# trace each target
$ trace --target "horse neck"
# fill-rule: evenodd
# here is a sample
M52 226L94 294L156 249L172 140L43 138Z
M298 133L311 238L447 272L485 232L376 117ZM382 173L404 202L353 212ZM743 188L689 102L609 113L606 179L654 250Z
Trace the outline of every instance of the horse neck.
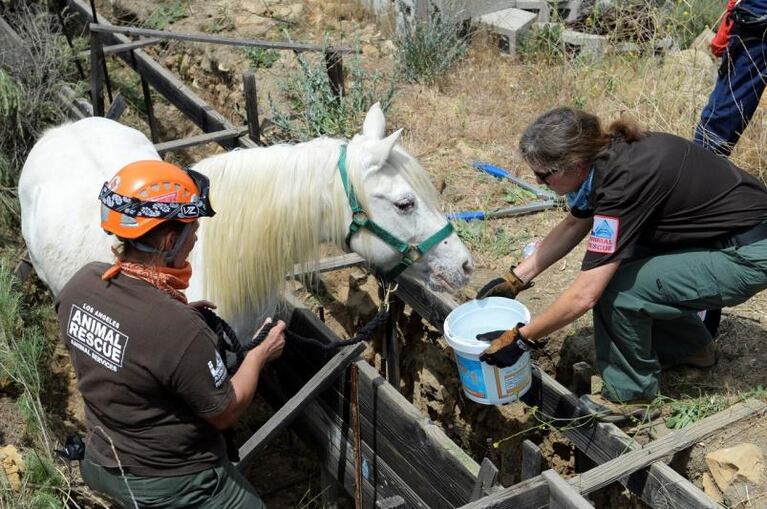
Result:
M259 309L282 287L285 274L293 271L294 264L299 263L306 272L312 272L320 258L320 244L327 241L342 245L351 214L336 167L341 141L322 139L293 146L283 145L234 151L201 161L195 168L211 179L212 201L218 215L211 220L204 221L199 233L201 248L197 256L202 269L202 292L217 303L225 315L233 316L246 310Z

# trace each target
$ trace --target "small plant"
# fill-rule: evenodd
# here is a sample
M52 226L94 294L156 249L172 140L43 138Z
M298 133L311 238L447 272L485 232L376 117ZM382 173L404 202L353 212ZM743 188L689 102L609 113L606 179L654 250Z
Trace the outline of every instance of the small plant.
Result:
M280 57L279 51L258 47L249 47L244 50L249 62L250 68L254 70L259 69L267 69L272 67L274 63L278 61Z
M161 5L154 10L144 23L147 28L161 30L165 29L168 25L185 18L188 16L187 9L183 0L173 0L172 2Z
M520 249L516 247L523 238L510 234L502 228L489 228L485 221L455 221L454 225L456 232L461 240L470 246L471 248L493 256L505 256Z
M229 11L229 6L223 5L217 9L216 15L209 20L205 26L205 31L211 33L220 33L218 32L233 30L235 27L234 21Z
M563 62L565 57L564 46L561 39L562 33L562 25L556 24L554 25L543 25L539 28L525 32L520 38L518 53L523 61L545 62L550 64Z
M507 203L512 205L529 201L534 198L536 198L534 194L528 191L517 186L513 186L506 193L503 197L503 200Z
M458 61L466 54L468 47L468 38L463 33L463 26L448 13L452 10L448 4L442 11L435 9L427 19L420 20L403 15L402 23L398 30L396 41L397 50L396 59L399 72L405 81L431 84L435 82ZM404 11L404 6L400 5L400 9Z
M286 113L275 104L270 95L269 100L273 115L273 121L288 139L301 141L320 136L337 136L350 137L358 130L365 113L375 102L380 102L383 110L387 111L391 104L395 90L394 82L377 72L370 72L363 69L359 57L353 58L346 69L346 89L342 94L336 95L332 87L324 61L313 63L303 56L298 54L299 70L280 84L281 91L288 103L293 114Z
M728 405L727 399L723 396L719 395L707 395L692 399L678 400L671 403L671 416L667 418L665 424L670 429L681 429L691 424L725 409Z

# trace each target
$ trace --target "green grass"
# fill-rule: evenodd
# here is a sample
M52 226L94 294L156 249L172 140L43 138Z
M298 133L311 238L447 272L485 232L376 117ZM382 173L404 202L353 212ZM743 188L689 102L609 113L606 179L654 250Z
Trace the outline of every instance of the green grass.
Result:
M244 51L247 57L250 68L254 70L259 69L267 69L272 67L275 62L279 60L280 56L279 51L258 47L247 47Z
M380 102L384 111L389 110L395 91L395 83L378 72L363 69L359 55L345 61L345 92L340 96L336 96L331 86L324 60L312 61L301 54L297 55L299 69L280 84L281 92L288 105L287 111L277 106L270 96L269 100L275 125L281 130L280 137L292 140L304 141L318 136L335 136L350 137L358 131L365 114L374 103Z
M150 16L146 20L144 24L147 28L161 30L165 29L169 25L187 17L188 15L188 8L184 0L174 0L171 2L164 2L154 10Z
M426 20L414 20L404 19L395 41L397 51L395 56L398 69L401 76L405 81L432 84L436 82L462 58L464 57L468 49L468 40L460 23L446 15L435 10Z

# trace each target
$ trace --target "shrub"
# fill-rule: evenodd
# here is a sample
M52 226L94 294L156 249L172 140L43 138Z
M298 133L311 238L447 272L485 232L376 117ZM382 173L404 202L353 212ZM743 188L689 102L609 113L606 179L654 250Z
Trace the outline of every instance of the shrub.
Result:
M396 56L397 67L403 79L408 82L417 82L430 84L435 82L458 61L466 54L468 47L468 38L463 32L463 26L448 13L452 10L447 6L443 12L436 9L425 19L420 19L403 16L396 40L397 51Z
M272 50L260 47L249 47L244 50L248 60L251 69L267 69L272 67L272 66L280 57L279 51L275 50Z
M280 84L280 88L293 114L286 113L277 106L270 96L269 100L273 116L272 121L288 139L301 141L320 136L338 136L349 137L357 132L367 110L376 102L380 102L385 112L391 104L395 90L394 82L378 72L370 72L363 69L359 56L352 58L346 68L345 92L338 97L333 91L324 60L314 63L310 62L305 56L298 54L299 69Z

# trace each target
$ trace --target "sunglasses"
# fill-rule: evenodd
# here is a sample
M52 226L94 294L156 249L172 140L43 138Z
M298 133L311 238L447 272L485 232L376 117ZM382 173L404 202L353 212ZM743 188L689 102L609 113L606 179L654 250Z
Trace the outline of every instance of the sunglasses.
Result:
M548 185L548 179L549 179L556 174L560 173L565 169L554 169L544 173L534 172L533 172L537 179L538 179Z

